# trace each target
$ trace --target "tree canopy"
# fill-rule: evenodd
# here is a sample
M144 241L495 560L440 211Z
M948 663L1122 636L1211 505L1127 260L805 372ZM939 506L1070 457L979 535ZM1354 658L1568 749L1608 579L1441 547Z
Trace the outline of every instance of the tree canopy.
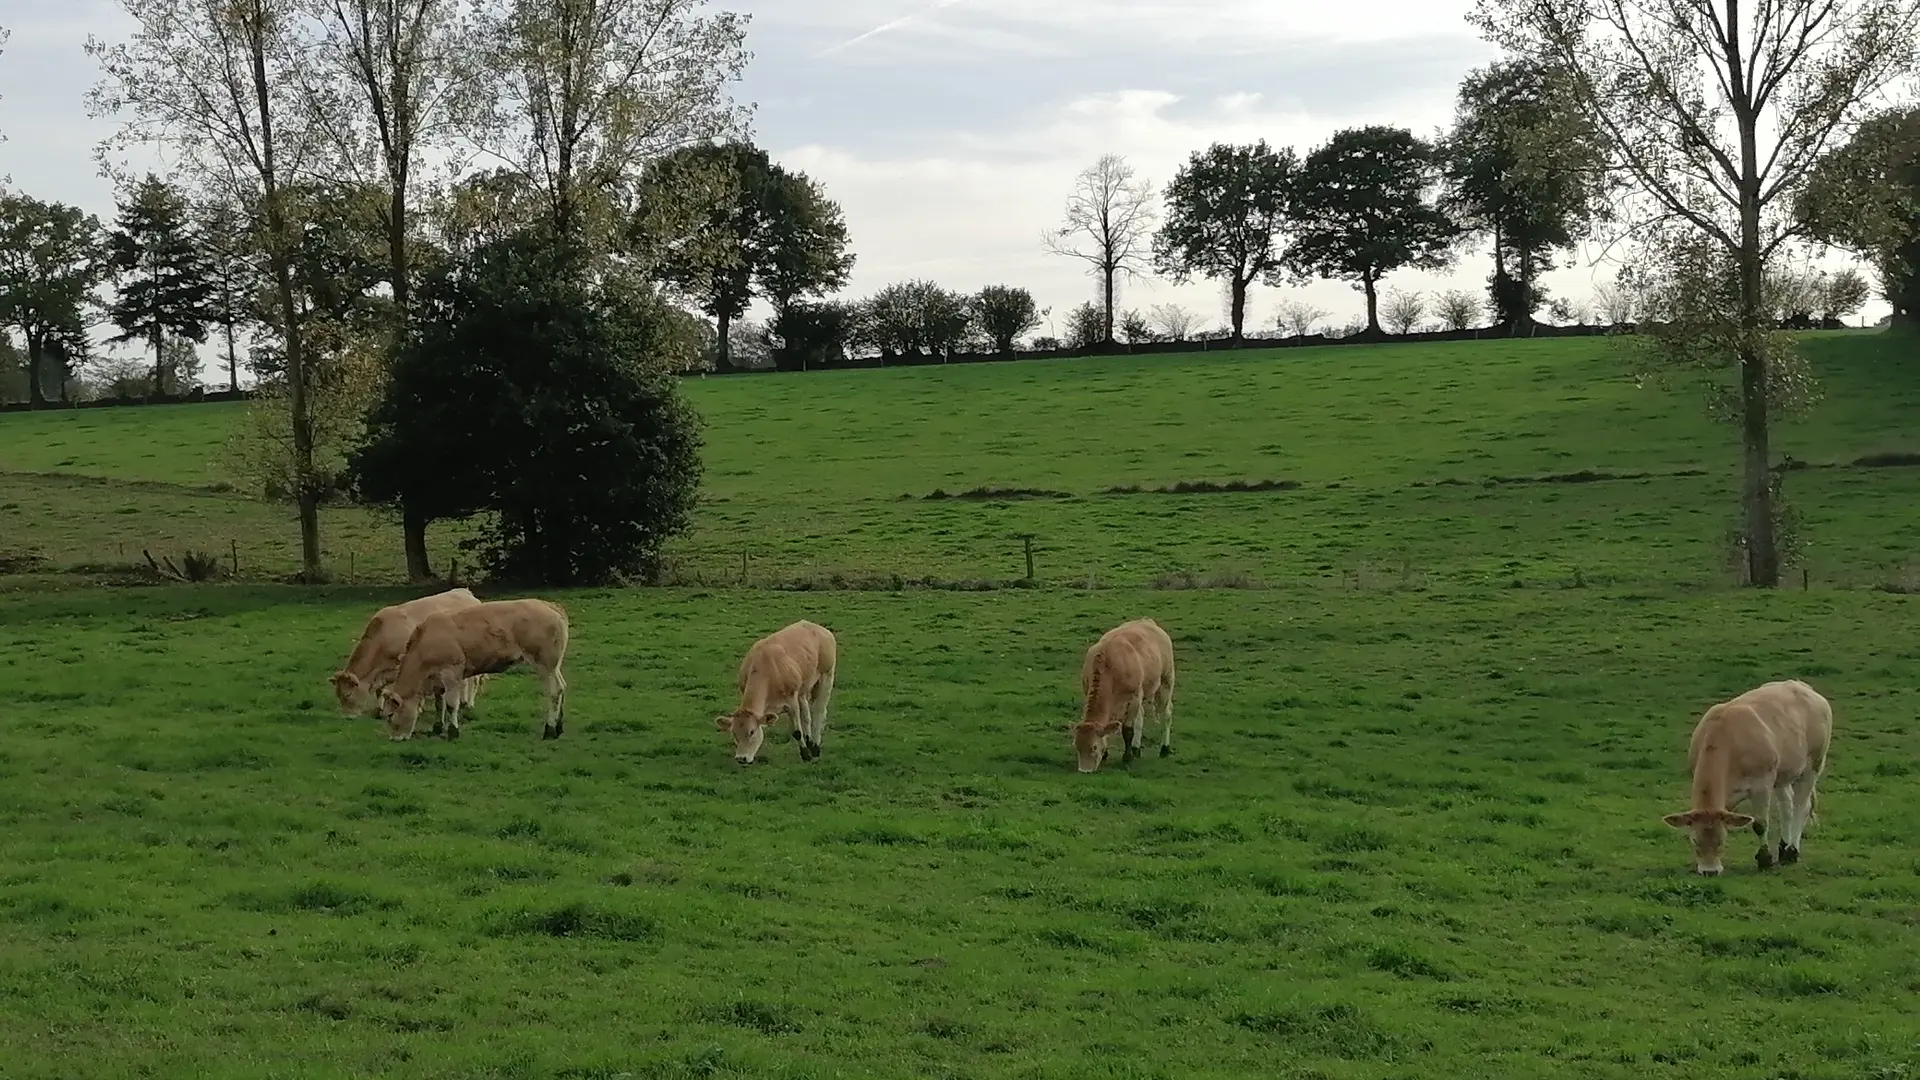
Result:
M1434 270L1446 264L1460 230L1433 201L1438 174L1435 148L1405 130L1381 125L1342 130L1306 157L1299 172L1294 203L1296 236L1283 261L1300 277L1319 276L1354 282L1366 294L1366 331L1379 335L1378 284L1387 273L1408 266Z
M1275 151L1263 140L1243 147L1216 143L1204 151L1195 152L1165 190L1165 219L1154 240L1155 268L1181 284L1196 276L1225 280L1229 291L1229 315L1233 341L1243 340L1248 287L1258 279L1276 283L1281 269L1275 240L1288 222L1298 158L1289 147Z
M0 193L0 328L17 328L25 338L30 402L44 403L48 359L62 362L61 381L70 373L70 360L87 352L87 327L97 288L105 279L106 261L98 219L66 204L45 202L20 194Z
M120 332L111 339L116 342L143 341L154 354L152 389L158 395L176 391L178 374L166 348L169 337L191 343L203 342L215 313L213 306L214 282L205 249L195 231L191 206L182 191L149 173L124 198L107 241L108 265L118 284L118 294L108 313Z
M1824 241L1871 257L1896 320L1911 322L1920 316L1920 108L1882 112L1863 123L1850 141L1823 157L1814 169L1796 210L1811 234Z

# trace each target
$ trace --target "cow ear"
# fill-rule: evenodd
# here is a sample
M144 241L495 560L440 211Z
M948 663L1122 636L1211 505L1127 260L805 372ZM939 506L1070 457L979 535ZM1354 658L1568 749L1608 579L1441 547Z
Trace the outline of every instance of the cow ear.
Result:
M1689 828L1694 822L1694 815L1690 812L1665 815L1663 821L1668 825L1677 829Z
M1751 825L1755 820L1753 816L1747 814L1722 811L1719 816L1721 821L1727 828L1737 830Z
M731 717L724 715L718 715L714 718L716 730L727 730L730 726Z
M762 715L759 722L764 726L770 726L777 722L779 714L774 712L770 712Z
M1096 732L1103 736L1109 735L1119 730L1122 726L1120 722L1112 719L1104 720L1096 729Z

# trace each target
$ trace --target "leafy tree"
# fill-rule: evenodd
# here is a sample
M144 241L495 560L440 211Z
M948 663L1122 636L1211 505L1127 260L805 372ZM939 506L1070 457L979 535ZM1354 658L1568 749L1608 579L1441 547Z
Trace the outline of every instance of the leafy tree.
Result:
M1003 355L1011 354L1017 346L1018 339L1037 328L1042 320L1031 292L1023 288L995 284L982 289L972 300L975 321L990 340L995 351Z
M1812 171L1795 211L1811 235L1826 243L1847 248L1872 258L1896 322L1920 321L1920 108L1883 112L1864 121L1849 142L1824 156Z
M485 565L495 579L557 586L610 583L656 575L664 544L691 524L700 473L700 423L669 372L686 361L677 322L651 289L624 276L592 273L590 253L544 231L484 243L449 272L422 281L411 331L351 468L357 490L367 500L391 505L412 498L437 521L491 513L479 544Z
M17 328L25 339L29 401L36 405L44 404L49 360L60 361L62 386L72 371L65 359L84 351L90 310L105 275L105 253L98 220L75 207L42 201L20 194L0 193L0 328Z
M911 280L883 288L863 305L864 334L883 355L949 355L957 349L966 336L972 317L968 299L927 280Z
M855 305L836 301L797 301L789 303L774 319L772 332L778 344L773 353L775 365L782 370L800 370L843 363L859 333L860 312Z
M1441 144L1441 160L1446 186L1441 206L1476 235L1491 235L1494 261L1490 290L1499 324L1523 328L1547 298L1536 282L1556 250L1570 247L1596 211L1604 177L1605 151L1598 132L1580 111L1565 71L1530 58L1504 60L1470 73L1459 88L1454 129Z
M839 288L851 271L852 256L846 252L847 235L841 212L812 181L774 165L762 149L741 143L691 145L649 164L642 187L642 218L635 230L658 235L665 230L654 216L662 205L683 202L703 189L713 193L702 212L697 234L683 243L667 245L655 270L660 279L686 291L717 324L720 341L730 342L729 324L741 317L757 294L772 301L776 315L795 300ZM717 357L723 370L731 366L725 344Z
M1093 349L1110 341L1105 313L1100 306L1087 302L1072 309L1067 315L1067 345L1072 348L1083 350Z
M1431 199L1437 178L1435 149L1403 129L1372 126L1342 130L1308 156L1297 175L1293 213L1296 235L1283 260L1300 278L1324 277L1355 282L1366 299L1366 333L1379 335L1378 284L1387 273L1407 266L1433 270L1445 265L1459 229Z
M169 369L166 345L172 339L204 343L213 313L210 262L195 233L190 204L179 189L149 174L122 199L115 226L107 236L108 267L119 283L118 297L109 309L109 317L121 332L110 339L115 342L143 341L154 354L153 393L164 395L177 390L175 373Z
M307 83L300 66L305 51L295 35L302 24L296 0L232 0L214 5L192 0L121 0L133 23L132 40L115 46L90 38L87 49L101 65L104 78L89 97L93 115L122 117L122 128L101 148L105 157L134 144L160 143L183 172L225 204L258 207L258 237L271 285L272 319L267 323L286 359L284 406L293 491L301 536L302 576L316 581L322 573L318 508L326 492L324 479L314 467L314 422L308 391L310 368L295 295L292 260L298 235L297 221L287 212L285 184L311 171L323 148L323 134L309 121Z
M1734 0L1586 0L1579 4L1551 4L1533 0L1479 0L1473 17L1494 41L1563 70L1582 114L1598 130L1637 198L1626 219L1663 250L1670 275L1717 293L1721 271L1735 275L1738 303L1696 305L1695 316L1672 324L1696 335L1694 345L1665 337L1675 362L1698 361L1702 349L1720 349L1739 372L1743 455L1742 514L1748 582L1774 588L1780 579L1771 461L1771 402L1807 379L1802 360L1776 338L1763 313L1766 271L1777 252L1808 230L1793 208L1827 145L1863 118L1880 92L1911 75L1920 28L1920 3L1915 0L1776 0L1747 7ZM1713 259L1697 250L1702 242L1719 252Z
M475 140L524 176L540 194L546 221L561 233L581 236L596 254L613 249L623 240L632 208L626 205L644 163L677 148L735 134L744 126L745 111L729 100L728 87L744 70L746 18L730 12L705 14L706 0L501 0L482 9L479 31L488 45L478 72L485 81L477 100L490 106L465 123Z
M1290 147L1275 151L1262 140L1246 147L1215 143L1206 151L1193 153L1165 191L1166 218L1154 240L1154 267L1180 284L1199 276L1226 281L1232 339L1237 345L1243 338L1248 287L1258 279L1276 283L1281 269L1274 241L1287 222L1292 186L1300 163Z
M1096 343L1111 343L1114 339L1118 280L1124 277L1138 277L1149 267L1154 194L1151 185L1137 176L1133 168L1119 155L1107 154L1078 176L1066 207L1064 225L1043 235L1048 251L1088 263L1100 283L1102 303L1102 330Z
M1120 322L1119 337L1128 345L1150 342L1155 338L1154 330L1148 318L1140 311L1130 309L1123 314Z
M248 217L237 207L216 202L204 202L196 208L196 237L207 258L207 326L219 330L222 339L229 392L238 390L239 341L243 328L255 323L257 299L266 287L257 265L258 247Z
M1863 308L1872 295L1871 286L1858 271L1847 268L1823 278L1817 298L1816 311L1823 323L1834 323L1856 314Z

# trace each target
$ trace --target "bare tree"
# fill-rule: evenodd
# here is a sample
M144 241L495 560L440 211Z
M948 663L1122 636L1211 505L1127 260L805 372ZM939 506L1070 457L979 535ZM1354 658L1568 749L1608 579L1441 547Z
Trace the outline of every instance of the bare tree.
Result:
M1045 233L1044 240L1049 252L1088 262L1100 283L1103 304L1102 343L1113 343L1118 278L1140 276L1147 271L1151 257L1151 235L1155 217L1153 188L1119 155L1107 154L1077 177L1061 228Z
M1626 220L1644 230L1671 234L1662 246L1679 252L1700 238L1722 253L1725 271L1737 279L1739 300L1725 360L1739 370L1744 474L1742 502L1748 581L1755 586L1775 587L1781 577L1770 476L1770 361L1792 362L1791 355L1770 342L1763 309L1766 270L1773 257L1806 227L1791 211L1822 152L1854 128L1882 91L1912 71L1920 28L1920 0L1479 0L1472 17L1493 40L1525 55L1555 64L1571 76L1571 91L1645 204Z
M728 87L740 77L749 55L743 47L748 18L731 12L705 13L706 0L486 0L479 20L490 46L484 70L496 81L481 98L493 106L473 133L487 151L540 186L554 228L609 244L618 236L626 200L644 162L678 147L712 138L743 134L750 109L732 101Z
M1303 337L1313 333L1315 328L1329 313L1302 300L1289 299L1281 302L1276 309L1275 325L1278 330L1290 336Z
M1197 321L1197 315L1189 309L1176 303L1164 303L1151 307L1148 316L1157 334L1165 341L1186 341L1192 332Z
M1455 289L1446 291L1435 298L1435 314L1445 329L1452 331L1459 331L1472 328L1482 316L1483 309L1482 297L1470 291Z
M397 316L389 346L396 349L404 334L411 297L410 206L418 187L422 152L442 143L451 132L461 88L470 85L478 62L476 43L457 20L453 0L308 0L324 35L313 52L318 62L306 96L316 122L326 131L335 150L334 175L344 181L379 186L386 199L380 218L387 249L387 276ZM427 520L411 500L402 499L404 547L409 577L418 582L433 576L426 545Z
M86 49L101 65L104 80L88 96L93 116L123 116L123 128L100 146L103 171L113 172L115 154L135 144L160 144L184 170L226 203L257 209L271 285L268 322L282 344L291 494L298 508L303 576L315 581L321 573L318 509L324 483L314 467L314 429L308 391L313 372L296 300L292 264L301 229L287 203L287 186L312 168L323 148L302 101L304 43L294 36L300 21L293 0L121 0L135 27L130 41L113 46L91 37Z
M1414 331L1426 313L1426 299L1420 291L1409 292L1396 289L1388 289L1383 299L1381 317L1388 331L1401 336Z
M1612 284L1602 282L1595 286L1592 307L1604 326L1617 327L1635 323L1641 316L1641 301L1640 292L1631 281L1622 280Z

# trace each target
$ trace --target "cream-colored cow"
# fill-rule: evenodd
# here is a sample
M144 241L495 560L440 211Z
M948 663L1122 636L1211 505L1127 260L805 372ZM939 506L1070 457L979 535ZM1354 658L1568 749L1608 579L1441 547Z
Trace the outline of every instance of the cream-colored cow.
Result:
M1692 733L1688 759L1693 778L1690 811L1664 816L1666 824L1690 833L1696 872L1710 877L1722 872L1722 851L1728 830L1752 826L1762 843L1755 857L1760 869L1799 861L1802 836L1813 811L1816 785L1826 765L1831 738L1832 714L1830 703L1803 681L1773 681L1708 709ZM1768 827L1777 823L1778 855L1767 846ZM1732 812L1732 806L1748 801L1754 814Z
M775 723L783 712L791 714L803 762L819 758L837 667L837 640L830 630L803 619L756 641L748 650L738 670L738 706L732 714L715 716L715 728L730 735L737 763L751 765L762 746L765 729Z
M1106 760L1108 739L1117 731L1123 734L1123 762L1140 758L1149 701L1163 718L1162 758L1170 755L1175 666L1172 640L1154 620L1142 618L1122 624L1103 635L1085 654L1081 675L1083 699L1082 718L1072 729L1080 773L1096 772Z
M569 621L561 605L538 598L487 602L449 612L436 613L422 620L408 640L395 681L382 695L382 712L394 742L411 738L422 699L437 689L444 694L470 677L500 673L523 662L540 673L547 703L543 739L558 738L563 733L565 682L561 669L569 639ZM446 735L449 740L459 737L458 709L456 705Z
M345 666L334 673L330 681L342 711L348 714L372 717L380 715L380 692L395 679L407 641L420 621L429 615L478 605L480 601L467 588L456 588L380 609L369 619ZM471 708L487 678L483 674L462 682L451 704L455 708ZM445 695L436 695L437 711L434 733L440 733L449 704Z

